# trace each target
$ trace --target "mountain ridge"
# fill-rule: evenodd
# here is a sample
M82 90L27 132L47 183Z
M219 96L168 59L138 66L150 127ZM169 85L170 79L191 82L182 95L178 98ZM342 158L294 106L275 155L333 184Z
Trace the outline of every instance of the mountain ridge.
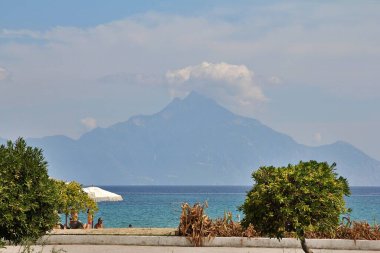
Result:
M198 185L202 184L217 185L238 185L253 184L250 176L252 171L260 166L267 165L282 166L291 163L297 163L301 160L312 160L336 162L338 173L348 178L351 185L380 185L380 162L370 157L350 144L342 141L316 147L311 147L297 143L294 139L287 135L276 131L257 120L235 114L222 107L213 100L194 92L183 99L175 99L159 112L151 115L137 115L106 128L96 128L75 140L62 136L53 136L27 140L28 144L42 147L49 164L49 171L53 177L68 180L76 180L85 184L135 184Z

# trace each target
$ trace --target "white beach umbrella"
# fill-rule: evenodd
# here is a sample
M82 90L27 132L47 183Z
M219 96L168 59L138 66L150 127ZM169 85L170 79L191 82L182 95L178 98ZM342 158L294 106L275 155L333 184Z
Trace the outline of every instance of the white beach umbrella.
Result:
M119 195L102 189L98 187L86 187L88 188L83 188L83 189L89 196L91 198L96 202L107 201L123 201L122 196Z

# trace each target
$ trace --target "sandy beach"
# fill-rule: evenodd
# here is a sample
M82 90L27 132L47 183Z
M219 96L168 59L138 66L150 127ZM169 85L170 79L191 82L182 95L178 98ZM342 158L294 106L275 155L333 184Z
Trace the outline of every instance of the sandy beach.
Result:
M177 230L177 228L106 228L102 229L55 229L49 233L52 234L56 234L71 235L79 234L102 235L138 235L153 236L174 235Z

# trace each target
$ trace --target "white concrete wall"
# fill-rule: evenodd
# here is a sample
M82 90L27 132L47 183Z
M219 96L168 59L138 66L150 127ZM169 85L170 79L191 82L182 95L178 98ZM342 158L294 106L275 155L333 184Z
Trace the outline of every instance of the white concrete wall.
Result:
M120 235L60 235L53 234L43 237L39 242L46 245L70 245L74 244L81 245L129 245L152 246L175 246L188 247L193 245L185 237L171 236L142 236ZM225 237L218 237L208 241L206 238L204 242L204 247L247 247L270 248L300 248L300 241L292 238L285 238L280 241L276 239L262 238ZM357 240L327 239L307 239L307 242L310 248L315 249L357 250L380 250L380 241Z

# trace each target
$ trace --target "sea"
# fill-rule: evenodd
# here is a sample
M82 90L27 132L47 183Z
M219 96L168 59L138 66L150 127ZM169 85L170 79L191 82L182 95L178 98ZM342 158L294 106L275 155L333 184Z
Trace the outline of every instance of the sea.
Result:
M179 219L181 212L181 205L186 202L192 205L196 203L203 203L207 202L208 208L204 211L209 217L214 218L222 217L227 212L232 212L234 220L239 221L244 215L237 210L237 207L243 204L245 199L246 193L251 187L249 186L98 186L106 190L122 195L124 201L116 202L98 202L99 211L94 215L94 223L100 216L103 220L106 228L121 228L130 226L135 227L156 227L160 228L169 227L177 227L179 223ZM350 216L351 220L355 220L366 221L371 224L380 224L380 187L351 187L351 196L345 198L346 202L346 206L352 209ZM86 221L86 214L83 213L78 216L81 221Z

